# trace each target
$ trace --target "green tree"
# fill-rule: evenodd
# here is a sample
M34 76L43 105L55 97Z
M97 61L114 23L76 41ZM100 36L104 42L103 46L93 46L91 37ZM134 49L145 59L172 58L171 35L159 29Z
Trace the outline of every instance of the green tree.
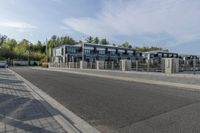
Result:
M3 46L11 50L12 52L13 50L17 45L17 41L15 39L11 39L11 41L9 38L7 42L3 44Z
M104 45L108 45L109 43L105 38L103 39L101 39L100 44Z
M0 48L0 59L14 59L16 56L14 52L8 48L4 47Z
M86 40L87 43L92 43L93 41L93 37L91 36L89 36Z
M28 59L28 58L30 54L30 50L29 41L25 39L23 39L15 48L14 50L16 54L18 57L18 59Z
M61 37L61 45L67 44L70 45L74 45L76 43L74 39L68 36L63 36L65 37Z
M131 46L128 42L126 42L121 45L120 46L120 47L127 48L132 48L132 44Z
M100 42L98 37L95 37L93 41L95 44L99 44L99 42Z
M0 46L2 46L6 41L7 40L7 36L3 35L0 34Z

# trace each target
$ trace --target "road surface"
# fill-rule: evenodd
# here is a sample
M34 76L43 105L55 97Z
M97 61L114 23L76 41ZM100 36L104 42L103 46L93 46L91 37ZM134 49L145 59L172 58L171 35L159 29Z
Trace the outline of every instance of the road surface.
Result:
M67 73L41 70L36 70L29 68L17 67L11 69L18 73L61 103L67 108L99 130L103 132L129 132L148 133L152 132L155 133L162 133L193 132L200 131L200 112L200 106L199 102L200 96L200 92L196 91L186 90L186 89L148 84L108 79Z

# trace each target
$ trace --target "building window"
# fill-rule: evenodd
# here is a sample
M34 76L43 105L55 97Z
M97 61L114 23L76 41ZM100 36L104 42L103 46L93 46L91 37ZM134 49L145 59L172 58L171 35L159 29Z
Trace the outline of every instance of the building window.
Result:
M67 52L70 53L76 53L76 49L74 48L69 48L71 47L67 48Z
M100 54L102 55L105 54L105 50L100 50L99 53Z
M172 56L176 58L179 56L175 54L175 55Z
M115 55L117 53L114 51L110 51L111 56L112 55Z
M158 53L158 56L161 57L162 57L162 53Z
M164 57L167 57L167 54L163 54Z
M154 54L150 54L150 58L154 58Z
M90 54L91 52L91 50L87 49L85 49L84 52L86 54Z

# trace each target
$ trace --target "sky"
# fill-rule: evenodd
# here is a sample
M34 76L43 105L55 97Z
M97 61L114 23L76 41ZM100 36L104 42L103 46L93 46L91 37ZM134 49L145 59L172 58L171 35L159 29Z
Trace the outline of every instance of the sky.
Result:
M33 42L37 42L37 40L44 41L54 35L62 36L67 35L72 37L77 40L80 40L89 36L97 36L101 38L107 38L110 42L118 44L128 41L131 45L140 47L147 46L155 46L164 48L174 52L186 54L196 54L200 55L200 0L122 0L0 0L0 33L6 35L10 38L14 38L18 40L27 39Z

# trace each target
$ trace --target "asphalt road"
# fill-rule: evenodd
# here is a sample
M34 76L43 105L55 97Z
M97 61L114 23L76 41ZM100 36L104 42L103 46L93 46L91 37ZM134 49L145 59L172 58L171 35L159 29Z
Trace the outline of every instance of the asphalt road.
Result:
M181 131L186 132L196 129L194 133L200 129L200 121L194 119L200 118L200 110L199 106L200 92L197 91L185 90L178 88L169 87L150 84L145 84L133 82L128 82L103 78L94 77L58 72L39 70L35 70L28 68L19 68L11 68L16 72L50 95L70 110L98 129L103 132L123 132L146 133L163 133L172 132L176 133ZM191 125L191 120L194 124Z

